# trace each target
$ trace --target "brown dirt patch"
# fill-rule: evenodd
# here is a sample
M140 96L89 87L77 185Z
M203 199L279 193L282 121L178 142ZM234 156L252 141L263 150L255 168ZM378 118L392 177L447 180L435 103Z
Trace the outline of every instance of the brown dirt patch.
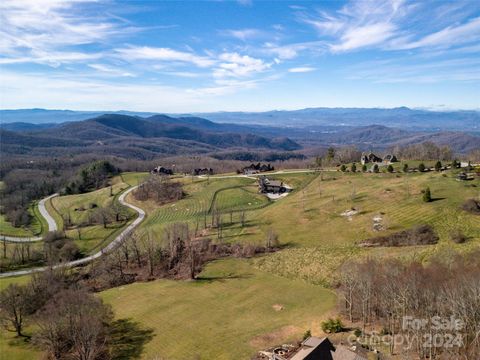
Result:
M273 331L265 334L259 335L250 340L250 344L253 348L258 349L262 349L287 342L292 339L301 335L302 329L298 327L292 325L288 325Z

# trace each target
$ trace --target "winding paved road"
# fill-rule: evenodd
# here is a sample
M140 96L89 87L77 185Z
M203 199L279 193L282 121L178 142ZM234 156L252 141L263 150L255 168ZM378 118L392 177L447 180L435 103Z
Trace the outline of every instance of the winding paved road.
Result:
M46 221L48 225L48 232L57 231L58 227L54 219L47 210L45 205L47 201L59 195L57 192L39 201L38 205L39 211ZM43 238L42 236L32 237L18 237L2 235L1 234L0 239L4 241L16 243L25 243L41 241Z
M125 197L139 186L134 186L120 195L118 200L122 204L132 209L138 213L138 217L129 225L111 242L105 247L96 253L87 257L81 259L52 266L53 268L68 267L73 267L91 262L112 250L122 243L139 224L144 220L145 216L144 210L125 201ZM0 278L24 275L30 274L47 270L50 267L39 267L28 269L8 272L0 273ZM45 201L49 199L46 197Z
M85 264L94 260L100 257L106 253L112 250L122 243L125 239L145 218L145 212L140 208L126 202L125 197L132 191L138 187L138 185L129 189L120 195L119 200L120 203L132 209L138 213L138 217L111 242L107 246L96 253L87 257L77 260L52 266L53 268L66 267L73 267ZM57 225L46 209L45 205L46 201L59 194L54 194L39 201L39 210L43 217L47 220L49 231L53 231L57 230ZM49 267L40 267L28 269L8 272L0 273L0 278L24 275L36 272L44 271ZM297 169L299 170L282 170L269 173L262 175L272 175L289 174L311 172L315 172L315 170ZM255 177L263 174L258 174L246 175L238 174L236 175L213 176L210 178L215 179L242 177L256 179ZM1 237L12 242L29 242L41 240L43 238L16 238L6 236L8 237ZM198 178L203 178L207 176L202 175ZM331 170L321 170L324 171L333 171Z

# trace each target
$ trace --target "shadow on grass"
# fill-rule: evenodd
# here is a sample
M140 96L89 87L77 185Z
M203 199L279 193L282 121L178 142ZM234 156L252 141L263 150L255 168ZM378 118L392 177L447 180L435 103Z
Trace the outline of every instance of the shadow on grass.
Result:
M432 202L434 202L444 200L447 198L441 197L438 198L433 198L429 201Z
M144 349L144 345L153 339L154 335L154 331L151 329L142 327L139 323L129 319L119 319L112 323L110 331L111 357L112 360L120 360L139 359Z

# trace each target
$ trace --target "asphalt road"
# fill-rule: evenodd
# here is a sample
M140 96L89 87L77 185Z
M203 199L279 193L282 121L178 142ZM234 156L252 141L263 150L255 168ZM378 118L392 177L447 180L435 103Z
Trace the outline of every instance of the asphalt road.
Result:
M120 195L118 200L122 204L132 209L138 213L138 217L129 225L111 242L105 247L96 253L87 257L81 259L55 265L51 268L74 267L88 263L98 258L114 249L124 241L131 233L145 218L145 212L141 209L125 201L125 197L132 191L139 186L134 186ZM47 270L50 267L39 267L28 269L8 272L0 273L0 278L3 278L30 274ZM45 201L49 199L46 197ZM44 208L46 212L45 206Z
M58 193L55 193L39 201L38 205L39 211L46 221L48 225L48 231L50 232L58 230L58 227L54 219L47 210L45 205L47 201L54 197L58 196ZM8 242L19 243L25 243L41 241L44 238L40 236L34 237L18 237L2 235L1 234L0 239Z

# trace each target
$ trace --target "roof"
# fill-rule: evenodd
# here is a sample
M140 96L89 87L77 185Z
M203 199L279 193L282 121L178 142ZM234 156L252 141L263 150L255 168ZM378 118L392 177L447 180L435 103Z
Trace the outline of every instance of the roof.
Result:
M267 180L265 183L270 186L279 187L283 186L283 183L281 181L275 180L271 181Z
M295 360L314 359L318 356L322 354L329 354L330 356L328 357L325 358L326 360L331 359L331 351L334 351L334 348L330 341L327 337L322 338L314 337L310 337L303 341L299 349L289 360ZM309 357L309 355L314 352L316 353L312 356L314 357Z

